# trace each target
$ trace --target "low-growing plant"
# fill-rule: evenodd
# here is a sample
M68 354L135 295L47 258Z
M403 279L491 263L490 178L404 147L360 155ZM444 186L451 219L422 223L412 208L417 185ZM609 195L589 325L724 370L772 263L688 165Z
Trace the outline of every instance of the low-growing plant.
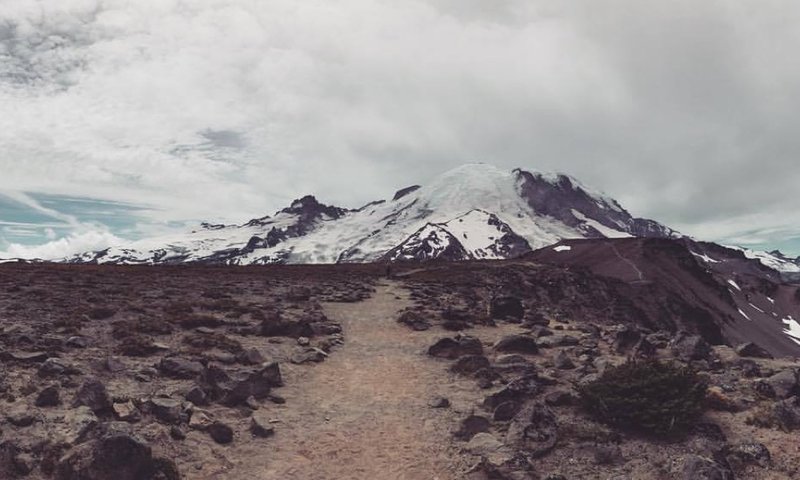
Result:
M692 369L669 363L664 363L654 360L632 361L616 367L608 368L600 378L578 388L584 408L599 420L617 427L659 435L670 435L683 433L703 411L707 385Z

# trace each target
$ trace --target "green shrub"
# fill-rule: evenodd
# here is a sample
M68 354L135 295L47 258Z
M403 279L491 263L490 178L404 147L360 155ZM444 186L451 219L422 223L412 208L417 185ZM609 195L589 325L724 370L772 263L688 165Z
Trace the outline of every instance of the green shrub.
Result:
M661 435L678 434L686 430L698 416L702 413L707 386L692 370L669 363L663 363L653 360L637 362L629 362L617 367L610 368L597 380L578 388L584 408L601 421L622 428Z

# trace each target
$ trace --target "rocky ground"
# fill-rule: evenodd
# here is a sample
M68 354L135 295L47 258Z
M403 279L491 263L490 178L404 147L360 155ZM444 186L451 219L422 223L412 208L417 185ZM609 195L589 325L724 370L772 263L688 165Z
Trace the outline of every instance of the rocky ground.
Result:
M598 280L522 262L396 267L390 280L380 266L203 268L2 265L0 269L0 478L85 480L114 479L595 479L787 479L800 478L798 374L795 360L767 358L756 346L711 346L691 332L654 331L635 324L632 312L607 311L614 291ZM610 427L584 411L576 389L630 358L655 357L691 365L710 384L705 413L686 434L663 439Z

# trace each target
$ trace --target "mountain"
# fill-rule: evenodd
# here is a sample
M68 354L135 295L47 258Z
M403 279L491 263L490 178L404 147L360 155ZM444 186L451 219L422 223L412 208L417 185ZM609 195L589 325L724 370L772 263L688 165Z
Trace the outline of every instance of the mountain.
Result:
M251 220L241 225L214 225L205 223L198 229L187 233L137 241L99 251L80 254L66 260L77 263L149 264L189 263L241 264L300 263L328 263L444 259L498 259L515 257L566 238L669 237L679 236L676 232L654 221L634 217L614 200L583 185L574 178L559 174L546 174L522 170L504 171L486 164L470 164L448 171L427 185L406 187L396 192L390 200L379 200L354 210L325 205L312 196L305 196L274 215Z
M800 282L800 257L794 258L789 257L778 250L767 252L758 251L747 249L740 249L746 257L757 260L774 270L780 272L784 280L792 282Z
M752 341L776 356L797 356L800 349L800 287L784 283L779 274L756 259L749 258L740 250L688 239L646 238L566 240L529 254L525 258L541 264L554 265L564 268L588 270L593 274L620 281L618 289L623 290L617 298L625 299L612 307L608 316L620 315L620 323L630 320L649 329L672 331L685 330L702 335L709 343L735 346Z

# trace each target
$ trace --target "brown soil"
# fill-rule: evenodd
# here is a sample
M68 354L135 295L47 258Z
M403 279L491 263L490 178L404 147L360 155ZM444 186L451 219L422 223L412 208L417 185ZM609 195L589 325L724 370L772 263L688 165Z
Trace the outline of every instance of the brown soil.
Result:
M427 357L425 350L442 332L413 332L396 322L399 310L409 305L406 291L395 283L379 285L374 297L356 304L324 303L325 315L343 325L346 342L323 363L310 367L294 367L286 372L287 385L281 392L287 399L287 404L273 408L279 431L269 447L253 443L239 445L237 455L242 462L236 469L241 478L274 479L434 479L445 480L462 478L467 465L452 445L451 431L460 416L456 411L469 408L479 398L472 381L456 378L447 372L447 363ZM454 404L453 409L432 409L426 404L434 396L448 397Z

